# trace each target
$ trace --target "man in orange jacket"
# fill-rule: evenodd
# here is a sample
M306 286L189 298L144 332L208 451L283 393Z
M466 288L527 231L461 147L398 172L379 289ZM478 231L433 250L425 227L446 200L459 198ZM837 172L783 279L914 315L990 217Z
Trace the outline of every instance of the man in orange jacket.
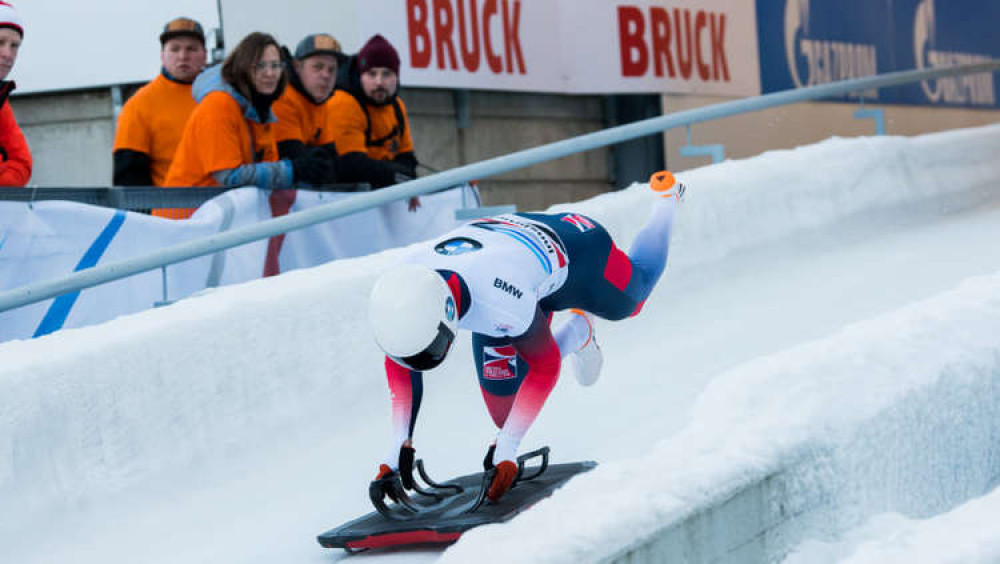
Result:
M345 182L366 182L377 188L415 179L417 163L405 105L398 94L400 58L394 48L382 35L374 35L348 64L345 85L334 94L328 113L330 126L340 157L340 179Z
M205 66L207 57L204 32L201 25L192 19L181 17L168 22L160 36L162 70L156 78L138 90L125 104L119 117L113 152L114 167L113 184L131 186L163 186L169 168L186 123L196 104L192 94L192 82Z
M16 121L7 97L16 87L14 81L5 80L15 63L24 33L22 21L12 6L6 2L0 1L0 187L22 187L27 184L31 176L33 164L31 153L24 135Z
M291 60L287 68L290 86L274 104L273 110L277 120L274 127L280 158L295 158L314 147L327 147L335 159L336 153L332 131L327 122L328 102L333 95L340 61L344 58L339 41L327 34L321 33L308 35L299 42L293 55L285 52Z

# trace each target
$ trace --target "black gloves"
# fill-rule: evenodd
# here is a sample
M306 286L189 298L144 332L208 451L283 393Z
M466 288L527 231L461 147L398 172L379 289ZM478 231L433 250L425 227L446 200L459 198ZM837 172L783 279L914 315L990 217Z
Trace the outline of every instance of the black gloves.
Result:
M397 184L414 180L417 176L414 170L402 163L394 162L389 162L390 165L393 170L394 182Z
M337 172L335 162L325 147L315 147L302 155L291 160L295 182L302 182L314 185L332 184L336 182Z
M405 488L410 490L414 489L414 481L413 474L415 454L415 448L406 446L402 446L400 450L399 463L399 472L402 483Z
M415 485L413 475L415 456L415 449L411 446L402 446L400 450L398 465L398 472L403 487L410 490L414 489ZM381 464L375 479L378 480L391 476L394 472L391 467L385 464Z
M490 445L486 454L484 457L483 464L484 471L488 471L495 467L494 462L494 456L496 447L495 443Z

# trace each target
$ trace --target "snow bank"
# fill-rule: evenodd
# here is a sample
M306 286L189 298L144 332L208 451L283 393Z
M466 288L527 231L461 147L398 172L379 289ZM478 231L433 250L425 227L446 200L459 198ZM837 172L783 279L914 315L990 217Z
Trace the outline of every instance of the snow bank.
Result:
M713 261L739 251L861 215L875 214L889 208L926 203L941 210L973 205L995 195L1000 181L1000 124L913 137L832 138L813 145L788 150L770 151L749 159L727 161L677 175L689 186L674 240L670 268L676 270ZM638 184L623 192L606 194L581 203L553 206L553 210L569 209L588 212L610 229L619 241L631 241L644 223L648 185Z
M283 435L304 433L303 420L315 423L318 431L335 427L329 418L356 408L360 396L381 407L385 395L383 378L378 378L381 357L367 330L364 302L374 274L393 254L388 253L364 260L338 261L310 271L294 271L275 278L209 291L165 308L143 312L91 327L61 331L37 340L0 344L0 495L5 509L0 514L0 530L50 506L81 506L140 482L182 469L209 467L235 452L253 450L260 444L280 442Z
M771 560L792 548L802 534L834 534L874 513L892 510L918 516L935 514L990 489L1000 470L1000 305L1000 274L970 279L951 292L847 328L839 334L748 363L713 380L696 405L690 425L643 458L604 465L579 478L507 526L473 530L443 556L441 562L508 562L530 553L534 562L588 562L634 554L656 562L665 556L706 552L704 560L726 560L753 550ZM762 509L779 514L772 524L761 514L751 526L717 514L707 531L684 530L684 521L759 486L768 489ZM663 533L677 535L686 545L656 547L651 554L640 546ZM727 527L750 529L744 539L727 538Z
M968 502L946 513L927 519L909 519L897 513L880 514L868 520L864 525L845 534L843 541L832 543L807 541L785 559L783 564L880 564L890 562L905 562L909 564L991 564L1000 561L1000 529L995 522L1000 512L1000 487L988 494Z

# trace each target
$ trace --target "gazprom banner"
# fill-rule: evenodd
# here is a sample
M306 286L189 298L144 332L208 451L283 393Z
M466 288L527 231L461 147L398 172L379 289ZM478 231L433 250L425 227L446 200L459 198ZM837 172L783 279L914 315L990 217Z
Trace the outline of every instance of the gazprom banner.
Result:
M1000 2L974 0L757 0L758 35L760 46L762 91L766 93L901 70L928 68L978 62L1000 57L1000 42L996 38L996 26L1000 19ZM992 72L941 79L865 92L865 100L889 103L996 108L998 96L997 87ZM857 99L861 93L851 93L841 99Z
M166 280L159 269L5 312L0 312L0 341L41 336L63 328L86 326L180 299L207 288L246 281L298 268L314 266L336 259L358 256L427 239L458 226L454 211L479 200L474 188L458 188L420 198L421 206L412 212L404 200L210 255L166 267ZM174 221L131 212L62 201L26 203L0 202L0 292L60 277L79 270L150 253L155 250L350 196L346 194L288 190L271 192L252 188L232 190L203 204L189 220Z

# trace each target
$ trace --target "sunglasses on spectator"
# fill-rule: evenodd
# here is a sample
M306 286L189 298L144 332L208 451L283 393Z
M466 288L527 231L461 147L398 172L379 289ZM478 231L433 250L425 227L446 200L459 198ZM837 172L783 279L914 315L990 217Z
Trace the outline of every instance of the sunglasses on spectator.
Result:
M285 62L281 61L259 61L254 66L254 70L257 72L262 72L268 69L276 71L281 71L286 67Z

